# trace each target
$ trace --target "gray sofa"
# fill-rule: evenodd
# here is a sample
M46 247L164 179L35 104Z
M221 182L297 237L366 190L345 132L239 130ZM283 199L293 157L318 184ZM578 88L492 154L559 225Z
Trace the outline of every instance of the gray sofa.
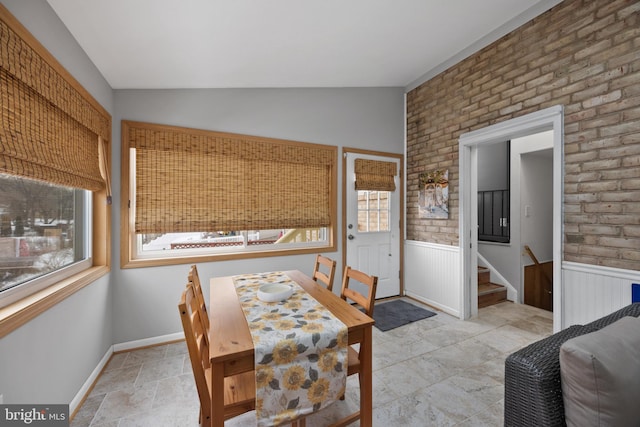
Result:
M559 357L561 345L569 339L588 333L596 331L626 316L640 317L640 303L634 303L604 317L585 325L575 325L529 345L508 356L505 362L505 389L504 412L504 425L508 427L523 426L565 426L564 404L562 396L560 366Z

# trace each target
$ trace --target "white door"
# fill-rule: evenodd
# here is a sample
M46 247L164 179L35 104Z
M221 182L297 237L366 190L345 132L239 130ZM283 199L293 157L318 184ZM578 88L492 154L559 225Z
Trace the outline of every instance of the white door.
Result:
M347 248L346 253L346 264L353 268L378 277L376 299L400 295L400 202L399 177L395 176L396 190L392 192L366 191L355 191L354 159L359 158L397 163L398 174L400 170L400 159L355 153L346 153L346 216L347 222L344 227Z

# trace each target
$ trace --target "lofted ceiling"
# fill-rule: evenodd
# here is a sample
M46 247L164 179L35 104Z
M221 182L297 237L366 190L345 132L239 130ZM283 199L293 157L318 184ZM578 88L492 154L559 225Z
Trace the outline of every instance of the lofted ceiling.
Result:
M406 87L424 76L442 69L455 58L459 59L557 4L559 0L197 0L47 0L77 41L114 89L133 88L255 88L310 87Z

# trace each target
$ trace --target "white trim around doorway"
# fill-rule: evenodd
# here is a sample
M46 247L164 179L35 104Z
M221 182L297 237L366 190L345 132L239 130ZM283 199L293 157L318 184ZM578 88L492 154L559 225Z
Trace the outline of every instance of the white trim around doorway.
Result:
M562 231L563 169L564 161L563 157L564 115L562 106L558 105L461 135L459 141L460 170L459 244L461 256L460 295L461 318L466 319L477 315L477 275L471 273L477 270L477 233L472 232L472 224L477 224L477 209L472 208L477 205L477 146L494 143L549 130L553 131L553 259L553 280L554 332L560 330L562 323L562 288L561 284L562 244Z

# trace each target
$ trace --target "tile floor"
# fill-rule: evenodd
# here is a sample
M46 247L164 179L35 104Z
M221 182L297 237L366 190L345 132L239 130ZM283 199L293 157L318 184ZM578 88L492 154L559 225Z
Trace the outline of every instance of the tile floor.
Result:
M527 306L507 302L481 309L477 318L465 322L440 312L435 316L386 332L374 329L373 390L374 426L503 426L504 358L516 350L552 333L552 313ZM73 420L71 426L112 427L142 426L147 427L198 427L199 402L185 344L181 342L127 352L114 355ZM307 427L321 427L356 410L359 398L357 376L348 378L346 399L307 419ZM255 425L255 413L248 413L227 421L226 426L242 427Z

